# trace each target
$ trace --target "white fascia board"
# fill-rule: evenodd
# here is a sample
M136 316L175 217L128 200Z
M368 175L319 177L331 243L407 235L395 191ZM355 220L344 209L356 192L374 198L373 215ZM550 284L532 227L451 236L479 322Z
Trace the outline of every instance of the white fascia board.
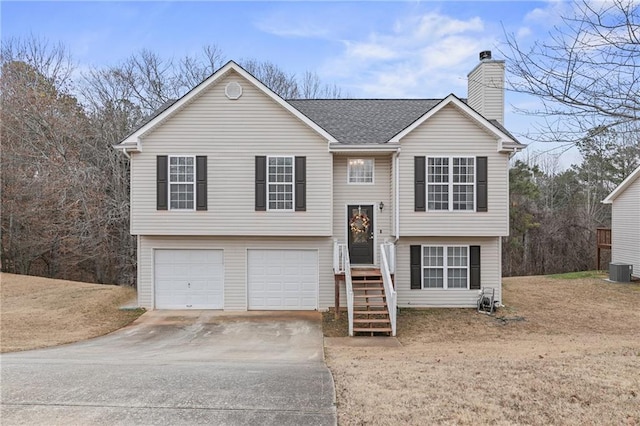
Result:
M400 150L400 144L396 143L372 144L351 144L333 143L329 143L329 152L352 153L386 153L384 152L391 153L396 152Z
M122 145L139 144L141 137L148 132L203 93L208 87L219 80L232 70L236 72L246 79L272 99L330 142L338 142L331 135L299 111L296 109L233 61L229 62L197 86L190 91L168 108L129 136L118 145Z
M139 142L130 142L126 141L115 145L112 145L112 148L119 150L121 150L131 152L140 152L141 148Z
M447 105L452 104L475 121L482 127L497 137L500 141L500 149L503 144L516 143L513 139L492 124L486 119L454 95L450 94L439 103L391 139L390 142L399 143L401 139L410 133L427 120L438 112Z
M526 145L512 142L508 141L500 140L500 145L497 150L498 152L503 153L514 153L519 152L526 148L528 146Z
M640 177L640 165L619 185L601 202L605 204L610 204L629 186L638 178Z

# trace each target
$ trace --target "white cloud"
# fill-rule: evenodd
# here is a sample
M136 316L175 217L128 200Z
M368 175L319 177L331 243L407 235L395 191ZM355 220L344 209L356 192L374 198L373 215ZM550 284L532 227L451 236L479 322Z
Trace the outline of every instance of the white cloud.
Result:
M417 36L422 38L427 37L445 37L451 35L464 33L470 31L481 31L485 28L482 21L479 17L475 17L467 21L463 21L448 17L444 17L436 13L429 13L419 18L419 25L416 34Z
M354 43L347 41L345 43L348 55L363 60L387 60L397 58L397 53L383 45L375 43Z
M323 38L329 35L327 29L310 24L305 24L301 23L297 25L281 26L273 22L261 22L256 26L261 30L274 35L284 37L309 38Z
M481 18L475 17L465 20L455 18L436 12L429 12L421 15L398 19L388 31L379 31L369 34L363 39L343 40L344 50L339 56L326 62L320 73L323 77L333 80L356 96L413 98L426 97L441 97L453 92L461 96L466 97L466 75L474 65L479 51L489 49L497 43L493 36L485 34L485 25Z
M525 26L518 29L517 33L516 33L518 38L525 38L531 35L532 34L532 30L528 27Z
M281 11L276 11L266 15L254 23L257 28L262 31L271 34L282 37L303 38L325 38L329 36L331 32L326 22L321 20L317 20L315 16L296 15L295 18Z
M562 22L562 17L575 6L572 2L568 2L556 0L549 1L542 7L535 8L525 15L524 21L532 24L536 24L549 27Z

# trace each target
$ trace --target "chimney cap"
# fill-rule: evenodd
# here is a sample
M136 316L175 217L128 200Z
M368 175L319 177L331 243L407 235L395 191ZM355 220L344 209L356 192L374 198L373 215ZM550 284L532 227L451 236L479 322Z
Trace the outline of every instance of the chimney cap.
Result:
M482 51L479 53L479 57L480 61L489 60L493 59L492 58L492 54L490 50L484 50L486 51Z

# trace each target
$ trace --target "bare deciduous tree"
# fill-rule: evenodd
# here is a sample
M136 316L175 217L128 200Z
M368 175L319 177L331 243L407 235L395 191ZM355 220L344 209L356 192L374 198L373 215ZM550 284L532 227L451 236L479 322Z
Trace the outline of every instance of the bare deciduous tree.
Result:
M305 71L300 86L300 97L304 99L317 99L321 98L330 99L337 99L342 97L342 90L336 85L323 84L316 72Z
M288 73L273 63L266 61L259 61L251 59L241 61L241 66L272 90L284 99L316 99L320 98L333 99L337 99L343 97L342 90L337 86L322 83L318 75L314 72L306 71L299 82L295 74Z
M287 73L273 63L268 61L258 61L254 59L246 59L239 62L243 68L284 99L291 99L300 97L300 93L295 75Z
M522 112L543 117L544 121L530 137L542 141L576 142L595 130L615 129L619 133L626 132L635 133L640 131L640 5L637 0L613 0L609 2L593 2L584 0L575 4L571 15L563 16L563 25L554 28L547 41L538 41L528 48L521 45L514 34L508 34L503 53L507 58L511 89L537 97L541 102L541 108Z
M196 86L212 74L223 65L224 60L224 56L218 45L205 45L202 50L201 57L195 56L186 56L181 59L178 64L177 75L177 80L180 86L187 90Z
M637 139L628 141L629 134L623 137L613 130L609 129L605 131L594 131L586 138L578 142L577 147L583 158L583 162L563 171L557 167L557 157L537 157L536 161L529 164L517 161L510 170L510 235L503 240L503 275L534 275L595 269L596 265L594 251L597 227L610 227L611 211L610 205L604 205L600 202L640 164L640 146Z

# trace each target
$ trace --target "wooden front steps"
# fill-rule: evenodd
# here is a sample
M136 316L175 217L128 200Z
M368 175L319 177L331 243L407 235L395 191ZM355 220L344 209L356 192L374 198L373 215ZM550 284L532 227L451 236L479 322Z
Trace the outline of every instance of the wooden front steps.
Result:
M387 303L381 273L379 269L351 269L352 281L352 287L354 294L354 316L353 321L354 325L353 332L362 334L365 333L372 336L380 334L391 335L392 332Z

